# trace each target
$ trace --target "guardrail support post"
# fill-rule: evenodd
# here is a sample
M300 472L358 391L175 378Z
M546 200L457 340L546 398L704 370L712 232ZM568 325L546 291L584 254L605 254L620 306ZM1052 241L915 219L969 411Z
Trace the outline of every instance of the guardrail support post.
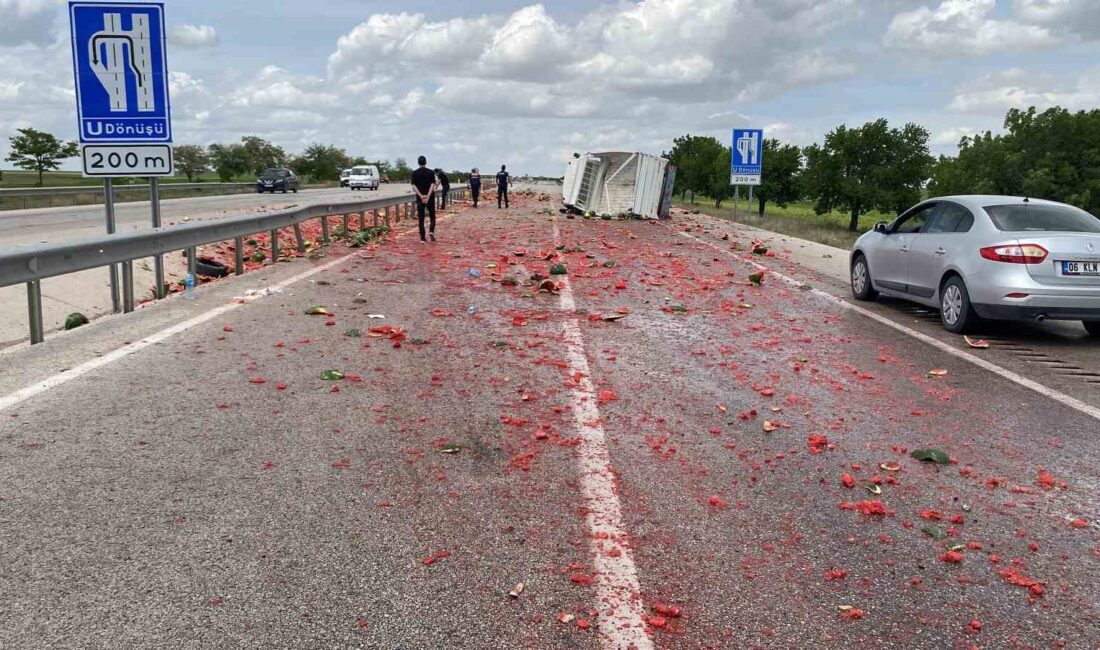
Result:
M191 247L186 250L187 262L187 272L191 274L195 279L196 286L198 286L197 267L197 255L195 247Z
M296 223L293 226L297 244L297 249L298 253L303 254L305 251L305 243L300 224Z
M162 225L159 194L159 177L151 177L150 183L151 220L153 228L160 228ZM159 254L154 256L154 294L157 299L163 299L165 296L164 281L164 269L163 256Z
M33 280L26 283L27 287L30 339L31 344L38 344L44 342L42 305L41 294L41 280Z
M271 262L273 265L277 263L279 255L278 230L277 229L273 229L270 234L271 242Z
M326 215L321 217L322 236L322 240L324 244L328 244L330 240L329 224L328 220L330 215Z
M134 311L134 294L133 271L133 261L121 262L122 274L122 287L123 313L129 313Z
M349 237L350 221L350 215L346 213L342 215L343 229L343 233L345 238Z
M373 210L371 211L372 223L372 227L376 227L379 225L378 222L378 212L377 210Z
M359 213L359 231L366 230L365 219L366 212L361 210Z
M244 272L244 261L243 250L244 244L243 237L236 237L235 240L235 270L234 268L235 275L242 275Z

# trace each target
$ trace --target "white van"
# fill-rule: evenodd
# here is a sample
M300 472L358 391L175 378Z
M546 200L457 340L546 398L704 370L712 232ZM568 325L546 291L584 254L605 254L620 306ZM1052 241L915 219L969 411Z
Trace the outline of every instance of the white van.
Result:
M348 187L353 190L358 190L362 189L371 190L379 190L380 176L377 166L371 165L366 166L356 166L351 169L351 173L348 178Z

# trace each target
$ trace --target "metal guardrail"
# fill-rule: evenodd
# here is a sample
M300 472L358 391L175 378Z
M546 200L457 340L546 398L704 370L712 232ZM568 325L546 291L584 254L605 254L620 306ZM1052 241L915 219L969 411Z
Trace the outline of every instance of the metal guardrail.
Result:
M17 196L49 196L79 194L103 194L103 185L51 187L15 188L0 188L0 197ZM202 183L160 183L161 192L168 188L175 189L205 189L248 188L255 189L256 183L235 183L206 182ZM149 191L150 184L119 184L114 187L116 193L120 191L142 190Z
M42 244L13 248L0 248L0 288L25 283L27 288L31 344L44 341L40 280L122 263L122 303L124 312L133 311L134 305L132 264L134 260L160 256L174 251L187 250L189 272L195 273L196 247L234 239L236 245L235 274L244 273L243 245L245 237L262 232L271 232L271 264L279 260L278 230L293 226L299 252L305 252L305 242L300 227L301 222L316 218L321 220L323 242L330 241L329 218L341 217L345 232L350 230L351 216L358 215L359 229L365 229L369 213L372 226L384 225L392 227L399 221L415 214L412 194L382 199L314 205L277 211L260 215L245 215L207 222L182 224L169 227L105 235L53 244ZM451 198L465 198L467 189L453 189ZM157 287L157 298L163 298L163 287Z
M72 196L74 206L76 202L76 197L82 195L93 195L102 203L105 188L101 185L55 187L13 188L0 188L0 205L4 205L6 199L21 199L22 209L28 209L28 199L49 199L52 207L54 197ZM203 183L160 183L159 188L162 193L177 190L181 191L210 190L217 192L255 190L255 183L235 183L205 182ZM114 196L119 197L126 192L139 192L150 193L150 184L114 184ZM7 209L20 209L15 207Z

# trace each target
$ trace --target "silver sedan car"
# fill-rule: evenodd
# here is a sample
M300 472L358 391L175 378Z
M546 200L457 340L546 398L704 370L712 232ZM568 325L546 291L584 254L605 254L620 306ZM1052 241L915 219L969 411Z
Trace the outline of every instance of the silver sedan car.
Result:
M929 199L909 209L892 222L880 222L855 242L850 256L851 288L856 299L872 300L879 294L900 298L938 309L945 329L962 334L981 319L1014 320L1081 320L1091 336L1100 336L1100 220L1086 211L1061 203L1018 197L973 195Z

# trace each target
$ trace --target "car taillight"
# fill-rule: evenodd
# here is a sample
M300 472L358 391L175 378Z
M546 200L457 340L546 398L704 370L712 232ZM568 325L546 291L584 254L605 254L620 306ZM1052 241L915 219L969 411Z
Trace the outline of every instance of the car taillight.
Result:
M1041 246L1034 244L1021 244L980 248L980 255L986 259L999 262L1022 264L1036 264L1044 262L1049 252Z

